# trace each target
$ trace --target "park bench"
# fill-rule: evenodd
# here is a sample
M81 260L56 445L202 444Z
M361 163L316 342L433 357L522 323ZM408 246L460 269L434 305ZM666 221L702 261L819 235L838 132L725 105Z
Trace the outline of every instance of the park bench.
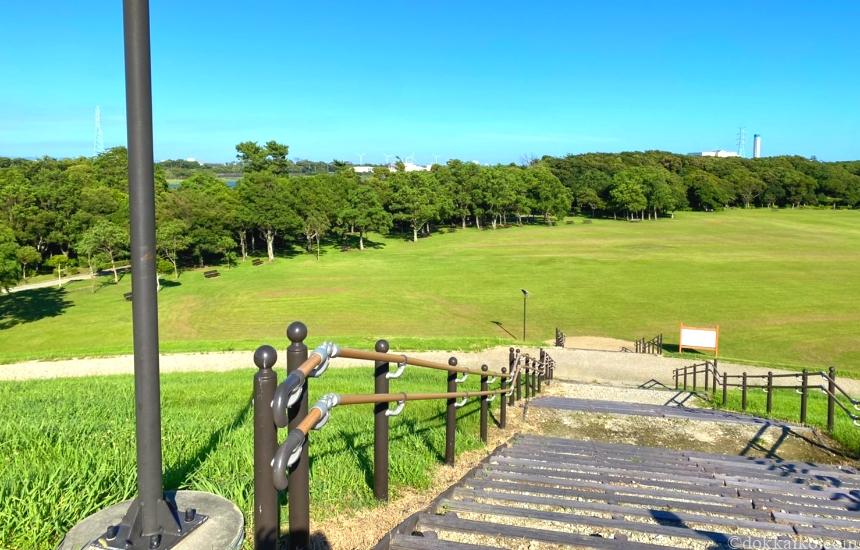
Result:
M263 264L264 262L263 260L259 258L256 258L252 260L252 265L254 266L258 266Z
M210 271L205 271L203 274L205 278L212 278L219 277L220 273L216 270L208 270Z

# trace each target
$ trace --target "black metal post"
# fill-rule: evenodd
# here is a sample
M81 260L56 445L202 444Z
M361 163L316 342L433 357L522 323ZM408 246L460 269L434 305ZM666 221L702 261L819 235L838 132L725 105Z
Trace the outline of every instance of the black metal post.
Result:
M709 376L710 372L710 365L706 360L704 367L704 389L706 394L710 386Z
M742 411L747 411L747 373L743 371L742 378Z
M694 393L697 389L697 378L698 366L694 365L692 368L693 386Z
M828 373L828 388L827 419L827 430L832 433L835 425L835 419L834 415L835 411L836 371L835 367L830 367Z
M480 437L482 442L486 443L488 439L488 396L482 395L480 399ZM483 392L488 391L488 387L487 376L480 376L480 391ZM490 368L485 364L481 366L481 370L485 372Z
M270 346L261 346L254 354L254 363L259 369L254 378L254 550L277 550L280 520L280 509L277 490L274 486L271 464L277 447L277 428L274 423L271 405L277 385L277 373L272 369L277 360L277 352Z
M289 535L288 550L307 550L310 546L309 491L309 440L303 447L300 457L289 473L288 497L289 501ZM290 324L287 330L287 335L291 343L287 350L287 366L288 374L297 369L308 357L308 349L304 342L307 336L307 327L302 323L297 321ZM305 380L301 399L288 411L289 423L289 429L293 429L306 417L308 410L308 384Z
M505 429L506 427L506 418L508 401L508 397L503 393L501 395L500 409L499 424L500 428ZM502 378L501 383L501 389L504 390L508 389L509 385L507 378ZM511 372L509 370L503 367L500 371L503 373Z
M509 355L508 372L513 375L515 368L515 357L514 348L510 347L509 350ZM507 404L513 407L515 398L514 392L512 391L510 397L503 396L503 400L507 398ZM513 381L509 379L507 386L512 388Z
M801 392L800 417L800 423L805 425L807 418L807 409L808 387L808 373L807 369L803 369L802 373Z
M678 369L673 370L674 385L675 383L675 389L678 390L679 386L679 380Z
M727 374L724 372L722 375L722 402L724 407L726 406L727 402Z
M447 398L446 421L446 437L445 464L454 466L455 461L455 447L456 425L456 398ZM456 372L449 372L447 376L447 392L452 393L457 391ZM457 358L451 357L448 362L450 366L457 366Z
M769 370L767 380L767 392L766 411L768 415L772 412L772 406L773 402L772 398L773 388L773 373Z
M528 291L524 289L520 289L523 294L523 341L525 342L526 338L527 316L527 303Z
M546 367L545 362L545 351L541 348L539 352L539 366L536 372L537 384L537 393L539 393L543 390L541 388L542 382L543 372Z
M374 495L376 499L388 501L388 493L389 467L388 462L389 456L389 418L387 414L389 407L389 403L377 403L374 407ZM389 370L389 362L375 361L375 368L374 391L378 394L389 394L389 381L387 377ZM375 351L381 353L388 353L390 344L385 340L378 340L375 345Z
M684 391L687 391L688 385L688 373L689 367L685 365L684 370L684 381L683 385L684 387Z

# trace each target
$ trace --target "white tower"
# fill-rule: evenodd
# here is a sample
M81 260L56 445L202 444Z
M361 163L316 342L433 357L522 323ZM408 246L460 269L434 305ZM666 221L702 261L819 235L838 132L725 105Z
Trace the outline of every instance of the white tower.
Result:
M758 133L754 135L753 150L753 158L761 158L761 137Z
M95 156L101 154L104 150L103 134L101 124L101 117L100 106L96 106L95 110L94 129L94 143L93 147Z
M745 156L745 127L739 127L738 135L737 140L737 153L740 158Z

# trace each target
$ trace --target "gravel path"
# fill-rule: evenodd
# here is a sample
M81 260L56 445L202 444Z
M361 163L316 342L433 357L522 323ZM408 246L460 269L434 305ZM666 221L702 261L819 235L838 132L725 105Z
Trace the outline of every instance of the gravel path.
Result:
M692 360L619 352L545 347L556 362L556 377L577 382L628 386L637 386L652 379L673 388L672 369L691 364ZM21 380L133 373L133 356L125 355L112 357L75 359L55 361L31 361L0 366L0 380ZM179 372L222 371L253 367L251 350L230 352L165 354L161 358L161 372ZM445 363L452 354L457 357L460 365L476 368L485 363L495 370L507 365L508 348L500 346L479 352L460 352L438 351L405 353L411 355ZM767 368L720 362L720 370L732 374L767 374ZM852 395L860 395L860 380L842 379L839 384ZM350 360L335 360L334 366L344 367L369 364ZM538 349L525 349L528 353L536 354ZM278 366L284 366L283 352ZM790 371L772 370L776 374Z

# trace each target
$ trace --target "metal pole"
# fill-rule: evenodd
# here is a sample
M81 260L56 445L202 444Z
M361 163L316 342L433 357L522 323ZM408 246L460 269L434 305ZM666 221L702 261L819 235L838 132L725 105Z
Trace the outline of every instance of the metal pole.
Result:
M773 385L773 373L769 370L767 380L767 392L766 411L769 416L772 410L773 399L772 401Z
M131 232L132 310L134 360L138 491L139 496L141 536L157 537L162 529L157 512L158 504L163 497L160 388L159 381L159 356L155 224L155 196L153 170L153 147L149 7L148 0L124 0L124 28L130 225Z
M743 371L742 378L742 411L746 411L747 407L747 373Z
M724 372L722 375L722 404L725 408L727 401L727 374Z
M835 399L836 371L835 367L830 367L828 374L828 392L827 415L827 430L832 433L834 428L835 422L834 414L835 412Z
M705 361L704 372L704 388L706 394L710 386L709 376L710 372L710 366L709 362Z
M272 368L277 360L277 352L270 346L261 346L254 354L254 361L259 370L254 376L254 550L277 550L280 520L280 509L277 490L274 486L271 464L277 447L277 428L274 423L271 405L277 385L277 374Z
M530 357L527 356L525 359L525 372L524 370L525 378L525 397L528 401L531 395L531 378Z
M388 501L388 480L389 428L388 403L379 403L374 406L374 495L376 499ZM389 370L389 363L385 361L375 361L374 393L386 395L389 391L389 381L387 377ZM375 345L375 352L385 353L389 352L389 343L385 340L378 340Z
M300 457L289 474L288 494L289 504L289 535L288 550L305 550L310 547L309 490L309 440L303 447ZM287 350L287 366L288 374L298 368L308 357L308 349L304 342L307 336L307 327L302 323L297 321L290 324L287 330L287 335L291 343ZM289 410L289 429L293 429L306 417L308 410L308 384L305 380L301 399Z
M684 387L684 391L687 391L688 383L688 373L689 367L685 365L684 370L684 384L683 382Z
M692 372L693 380L693 391L695 392L697 389L697 375L698 367L694 365L693 368Z
M546 369L546 362L545 351L541 348L539 352L540 369L545 369ZM537 392L539 393L543 390L541 390L543 374L542 374L541 370L537 371Z
M445 464L453 466L455 461L456 412L456 406L455 408L456 399L450 397L447 401L446 418L446 437ZM449 372L447 376L447 392L452 393L457 391L456 376L455 372ZM451 366L457 366L457 358L451 357L448 362Z
M525 292L523 295L523 341L527 340L526 339L526 329L527 315L526 313L527 295Z
M501 429L506 429L506 421L507 407L509 399L504 393L501 395L500 408L499 425ZM502 377L501 382L501 389L505 390L509 388L508 379ZM503 367L501 372L505 373L509 371Z
M480 437L482 442L486 443L488 439L488 397L484 394L480 399ZM480 391L484 392L488 390L487 376L480 376ZM489 367L485 364L481 366L481 371L487 371Z
M801 424L805 424L807 419L807 408L808 386L808 373L807 369L803 369L802 374L801 393L800 416L800 420Z

